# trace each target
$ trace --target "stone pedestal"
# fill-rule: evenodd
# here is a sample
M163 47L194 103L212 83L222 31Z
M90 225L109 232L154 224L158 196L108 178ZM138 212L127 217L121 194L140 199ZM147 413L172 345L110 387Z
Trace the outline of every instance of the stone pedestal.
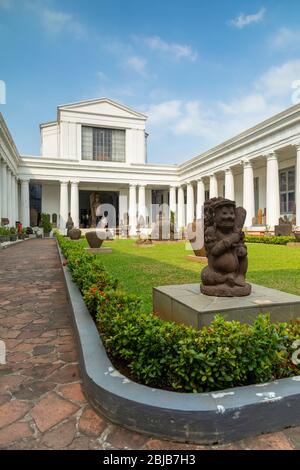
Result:
M199 329L210 324L213 320L216 314L221 314L227 320L235 320L245 323L252 323L259 313L270 313L271 321L276 322L288 321L293 318L300 317L300 296L294 295L257 285L252 284L252 291L249 296L236 298L228 297L216 297L204 295L200 291L200 284L185 284L183 285L173 285L153 288L153 304L154 312L166 321L174 321L178 323L182 323Z

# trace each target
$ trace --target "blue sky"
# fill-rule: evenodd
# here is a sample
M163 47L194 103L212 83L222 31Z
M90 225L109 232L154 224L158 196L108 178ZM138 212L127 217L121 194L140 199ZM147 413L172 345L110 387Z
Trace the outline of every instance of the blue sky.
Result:
M296 0L286 2L274 0L251 1L225 0L153 0L149 1L135 0L0 0L0 79L6 82L6 104L0 104L0 110L4 115L20 153L39 155L39 123L56 119L56 105L82 100L106 96L132 107L148 115L147 130L150 134L148 144L148 160L152 162L177 163L200 153L298 101L300 96L300 2Z

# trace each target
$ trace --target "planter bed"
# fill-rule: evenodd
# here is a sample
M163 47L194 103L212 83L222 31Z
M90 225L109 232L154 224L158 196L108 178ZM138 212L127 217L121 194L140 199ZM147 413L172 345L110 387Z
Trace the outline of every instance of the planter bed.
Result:
M269 383L239 387L208 393L181 393L155 389L132 381L116 370L107 355L95 324L88 311L78 288L72 280L71 275L67 267L63 265L63 257L58 246L72 311L78 349L81 373L86 394L91 404L107 418L114 422L131 430L149 434L153 436L185 442L208 444L229 442L251 436L280 430L286 427L300 425L300 376L277 380Z

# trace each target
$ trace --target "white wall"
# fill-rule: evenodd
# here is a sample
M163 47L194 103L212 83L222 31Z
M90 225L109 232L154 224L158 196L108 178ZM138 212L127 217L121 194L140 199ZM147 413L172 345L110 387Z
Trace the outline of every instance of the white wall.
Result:
M57 123L53 124L50 124L46 126L41 127L41 151L42 157L57 158L58 154L58 127Z
M52 219L52 214L55 213L57 214L57 219L59 222L60 204L60 186L58 182L56 186L56 184L42 184L42 213L46 213L51 215L51 221Z

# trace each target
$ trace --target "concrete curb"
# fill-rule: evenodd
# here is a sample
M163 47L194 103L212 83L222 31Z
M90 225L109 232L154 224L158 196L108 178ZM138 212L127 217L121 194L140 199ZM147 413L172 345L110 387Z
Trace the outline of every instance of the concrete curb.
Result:
M300 376L257 385L246 386L208 393L179 393L155 389L135 383L124 376L115 369L107 355L96 327L88 311L78 288L73 282L68 268L63 266L65 281L71 305L79 353L80 368L86 394L93 407L113 422L131 430L166 439L203 444L225 443L251 436L280 430L286 427L300 425ZM62 263L63 257L57 244Z

